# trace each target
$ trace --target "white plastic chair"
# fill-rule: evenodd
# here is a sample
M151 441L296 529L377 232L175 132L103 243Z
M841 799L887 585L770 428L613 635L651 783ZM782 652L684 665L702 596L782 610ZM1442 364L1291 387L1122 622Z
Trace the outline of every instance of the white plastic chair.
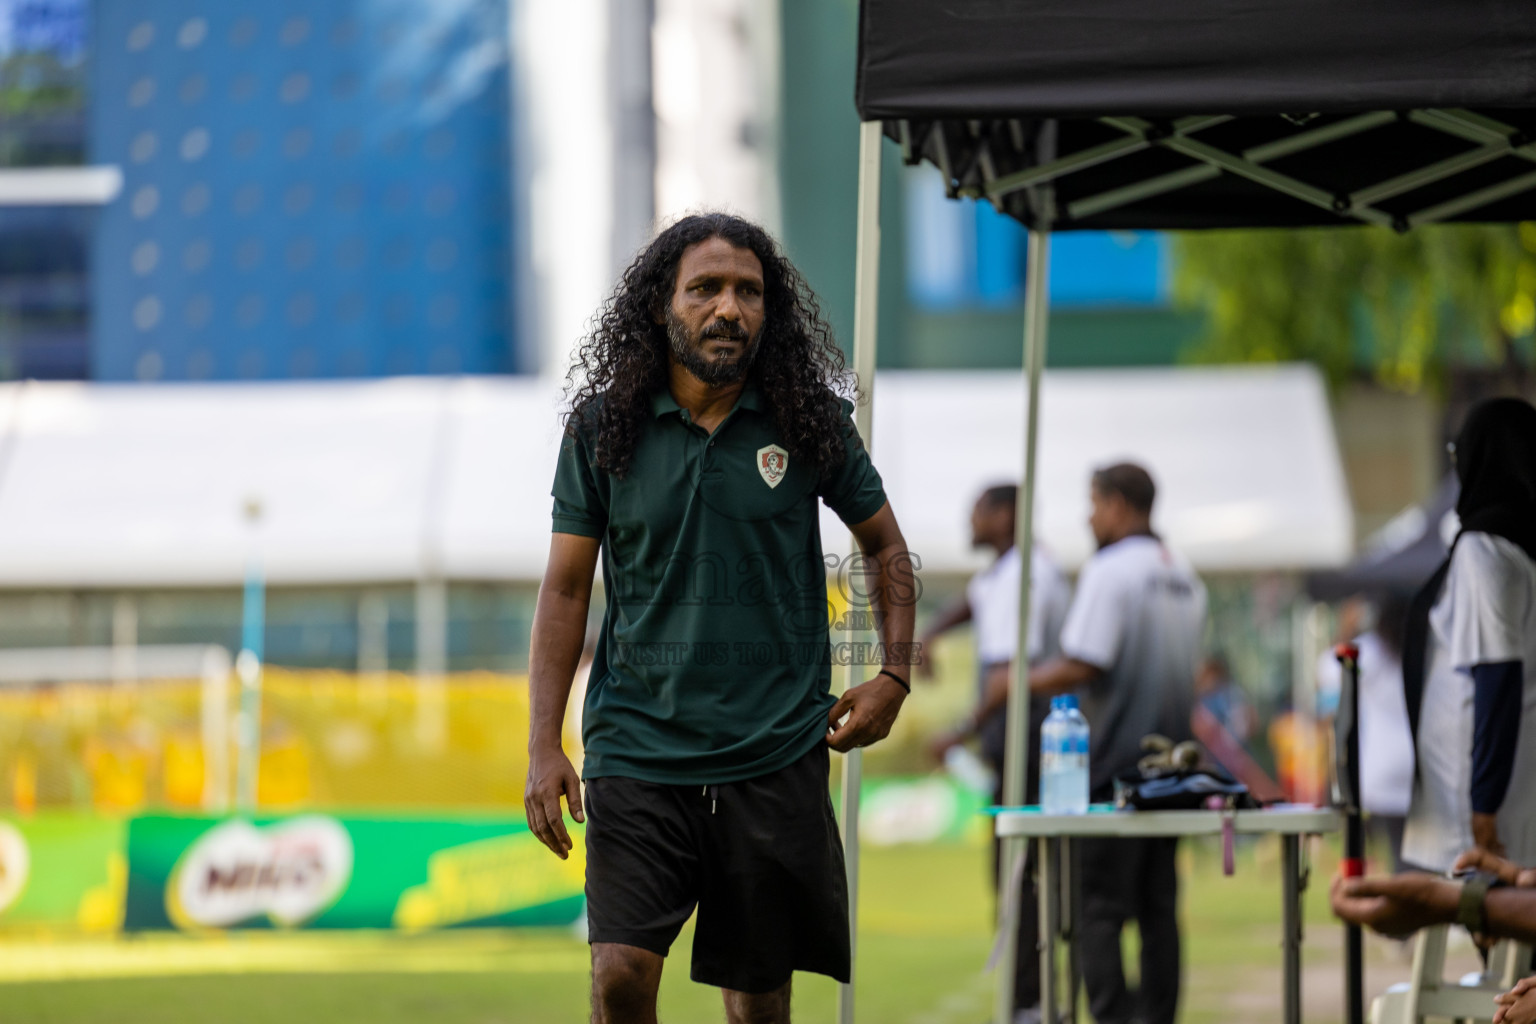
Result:
M1372 1001L1369 1016L1370 1024L1416 1024L1433 1019L1479 1022L1491 1021L1495 1010L1494 995L1507 990L1531 970L1532 947L1511 941L1500 941L1490 952L1485 972L1465 976L1458 982L1446 981L1443 976L1448 936L1452 926L1442 925L1420 930L1415 939L1411 981L1394 985Z

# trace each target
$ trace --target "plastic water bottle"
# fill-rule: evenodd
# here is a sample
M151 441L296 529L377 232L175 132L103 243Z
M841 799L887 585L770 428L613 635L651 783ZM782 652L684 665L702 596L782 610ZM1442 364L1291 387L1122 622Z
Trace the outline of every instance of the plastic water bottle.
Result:
M1059 789L1057 782L1061 757L1060 751L1063 720L1060 714L1060 697L1052 697L1050 712L1040 725L1041 737L1041 749L1039 773L1041 811L1046 814L1054 814L1060 802L1056 795Z
M1068 695L1052 698L1050 713L1042 724L1042 747L1040 772L1042 812L1048 814L1085 814L1088 808L1089 785L1088 762L1089 726L1078 708L1076 697Z
M1067 736L1071 746L1067 754L1066 770L1061 782L1067 813L1086 814L1089 806L1090 782L1089 762L1090 730L1086 718L1080 710L1076 696L1068 695L1063 698L1065 711L1068 719Z

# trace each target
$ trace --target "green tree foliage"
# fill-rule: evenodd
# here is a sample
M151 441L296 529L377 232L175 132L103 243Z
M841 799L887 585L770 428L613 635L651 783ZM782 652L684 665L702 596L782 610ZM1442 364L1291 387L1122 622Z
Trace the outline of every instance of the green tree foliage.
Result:
M1471 367L1498 371L1524 390L1536 345L1536 222L1516 225L1454 225L1423 228L1401 235L1379 228L1245 231L1190 233L1175 237L1174 297L1180 305L1205 312L1208 330L1189 355L1197 362L1265 362L1307 360L1321 366L1335 385L1365 368L1385 387L1408 392L1440 387L1458 370Z
M52 54L26 52L0 57L0 116L8 117L79 109L83 98L81 85L82 73L77 69L66 67Z

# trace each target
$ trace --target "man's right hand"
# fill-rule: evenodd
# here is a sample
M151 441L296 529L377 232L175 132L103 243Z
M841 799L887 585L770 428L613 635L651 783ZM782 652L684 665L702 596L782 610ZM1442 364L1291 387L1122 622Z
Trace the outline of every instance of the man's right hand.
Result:
M585 822L579 778L570 761L559 746L530 749L527 780L525 788L525 810L530 829L542 843L562 859L567 859L573 845L564 823L560 800L563 794L576 823Z

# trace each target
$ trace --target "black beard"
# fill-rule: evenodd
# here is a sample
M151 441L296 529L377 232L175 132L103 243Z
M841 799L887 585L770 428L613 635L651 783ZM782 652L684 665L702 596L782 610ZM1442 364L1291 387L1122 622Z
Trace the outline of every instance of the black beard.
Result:
M757 338L748 339L744 330L737 325L722 324L706 329L697 342L689 336L686 326L669 307L666 312L666 328L672 355L685 370L705 385L715 387L732 384L743 378L753 363L757 350ZM706 358L701 351L702 342L712 336L729 338L747 342L742 352L735 360Z

